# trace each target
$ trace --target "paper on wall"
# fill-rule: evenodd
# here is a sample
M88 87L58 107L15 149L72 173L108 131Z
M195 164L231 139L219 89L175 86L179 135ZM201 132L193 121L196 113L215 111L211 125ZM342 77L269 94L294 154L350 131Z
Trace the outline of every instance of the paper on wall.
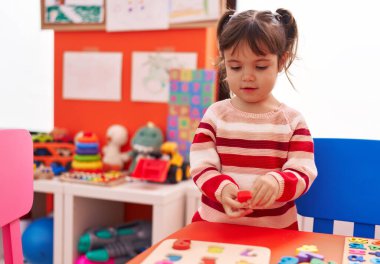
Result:
M121 101L121 81L122 59L122 52L65 52L64 55L63 80L63 99L86 100L117 101Z
M106 31L121 31L144 30L169 29L169 0L106 0Z
M169 102L169 73L170 69L195 69L197 66L197 53L187 52L132 52L132 74L131 97L132 101L155 102Z

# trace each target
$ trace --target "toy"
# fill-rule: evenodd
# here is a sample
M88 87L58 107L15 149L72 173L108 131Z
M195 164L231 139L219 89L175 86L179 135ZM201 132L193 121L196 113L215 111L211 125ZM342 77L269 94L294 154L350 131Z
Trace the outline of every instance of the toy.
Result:
M149 158L140 158L131 176L137 178L156 182L177 183L190 177L189 167L189 163L185 161L178 151L178 146L176 142L166 142L161 145L161 153L159 153L155 159Z
M237 200L241 203L245 202L251 199L252 197L252 195L250 191L246 190L242 190L238 192L237 196Z
M234 263L243 264L251 263L270 264L270 248L247 245L232 244L202 241L193 240L173 239L167 239L162 242L141 264L163 264L176 263L189 264L198 263L207 264L209 263L228 264Z
M103 262L93 261L87 259L85 255L81 255L76 261L75 264L124 264L131 258L123 258L125 257L117 258L112 258L107 261Z
M46 133L36 133L38 134L33 134L32 137L33 142L39 142L43 143L48 142L53 142L53 138L50 134Z
M73 159L75 147L73 143L56 143L33 143L34 155L33 159L38 165L42 163L46 166L50 166L53 162L58 163L63 166L68 171L71 167L71 163Z
M28 263L35 264L53 264L53 219L50 217L44 217L34 221L27 227L22 236L22 240L23 252L24 256Z
M318 250L317 246L313 245L303 245L295 249L297 255L295 256L283 256L278 263L281 264L295 264L299 263L324 264L337 264L333 261L324 261L325 257L321 254L317 254Z
M120 184L125 183L126 179L126 173L117 171L101 172L95 172L75 171L70 172L66 172L61 175L59 179L62 181L78 183L89 184L101 186L112 186Z
M54 173L51 167L47 167L42 164L36 168L34 172L34 179L50 179L54 178Z
M121 171L124 167L125 162L129 159L127 153L122 153L120 148L127 143L128 135L127 129L121 125L113 125L108 128L106 133L107 139L107 145L102 148L104 169L105 171L112 170Z
M86 253L86 257L88 260L100 262L101 261L107 261L111 258L126 257L132 258L133 257L151 245L151 238L152 234L151 223L144 221L134 221L129 223L115 227L92 229L84 233L80 238L78 242L78 251L82 253Z
M160 155L160 148L163 142L163 136L162 131L151 122L147 122L149 123L145 126L139 128L132 138L131 144L132 150L127 153L128 156L131 161L128 172L132 173L134 170L138 160L144 157L156 157Z
M345 240L343 259L342 263L344 264L355 263L359 263L363 264L368 263L374 264L375 263L380 263L380 240L376 239L372 239L353 237L346 237Z
M185 161L183 157L178 151L178 144L175 142L165 142L161 147L161 152L163 155L167 155L169 157L170 165L167 182L172 183L176 183L189 178L190 176L190 166L189 162Z
M98 137L94 133L88 132L80 133L75 139L75 150L76 154L72 163L72 169L76 171L81 171L98 172L102 170L103 166L99 152L99 146Z
M69 135L68 130L63 128L59 128L55 127L50 133L50 134L52 137L54 142L60 142L73 143L73 140L72 136Z

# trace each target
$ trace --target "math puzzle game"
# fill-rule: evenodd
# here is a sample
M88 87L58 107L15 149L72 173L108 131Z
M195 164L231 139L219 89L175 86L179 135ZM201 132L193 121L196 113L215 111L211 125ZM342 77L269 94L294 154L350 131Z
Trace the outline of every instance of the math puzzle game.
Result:
M170 85L169 108L169 113L167 125L167 139L178 143L180 154L184 156L186 160L188 160L189 150L196 130L203 115L206 110L215 100L216 74L216 70L180 70L176 69L170 71Z
M160 244L142 263L145 264L233 264L269 264L270 260L270 250L269 248L246 245L231 244L223 243L178 239L167 239Z
M352 237L346 237L345 240L344 252L342 264L346 264L357 263L364 264L368 263L373 264L380 263L380 240Z

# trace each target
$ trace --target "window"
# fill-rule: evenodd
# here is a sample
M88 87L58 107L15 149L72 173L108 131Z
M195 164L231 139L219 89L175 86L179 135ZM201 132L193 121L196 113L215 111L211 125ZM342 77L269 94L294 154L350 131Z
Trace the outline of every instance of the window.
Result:
M53 40L53 32L46 30L42 31L40 28L40 7L38 1L11 0L13 1L3 1L0 10L0 32L2 36L0 43L0 128L24 128L33 131L40 131L49 132L53 127Z
M302 112L307 120L314 137L335 137L380 139L379 109L378 105L380 89L379 85L380 37L378 33L378 1L347 1L339 0L335 1L271 0L239 0L237 4L237 10L253 9L274 11L280 7L289 9L295 17L299 28L299 58L290 69L293 75L292 79L298 91L294 91L283 73L279 78L274 92L280 100Z

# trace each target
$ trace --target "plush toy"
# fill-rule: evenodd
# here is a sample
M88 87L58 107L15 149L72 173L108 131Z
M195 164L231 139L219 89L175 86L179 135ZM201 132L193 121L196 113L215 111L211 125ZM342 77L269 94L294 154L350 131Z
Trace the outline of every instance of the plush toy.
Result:
M163 142L163 135L161 130L151 122L148 122L148 124L138 129L134 135L132 139L131 144L132 150L128 154L131 160L131 163L129 169L129 173L132 173L134 170L138 160L142 157L147 157L151 156L155 157L160 154L160 148Z
M125 162L129 161L129 156L126 152L124 153L121 152L121 147L127 143L128 137L128 131L124 126L120 125L111 125L107 130L106 134L107 140L107 145L102 148L103 156L103 160L104 170L108 171L111 170L119 171L123 170Z

